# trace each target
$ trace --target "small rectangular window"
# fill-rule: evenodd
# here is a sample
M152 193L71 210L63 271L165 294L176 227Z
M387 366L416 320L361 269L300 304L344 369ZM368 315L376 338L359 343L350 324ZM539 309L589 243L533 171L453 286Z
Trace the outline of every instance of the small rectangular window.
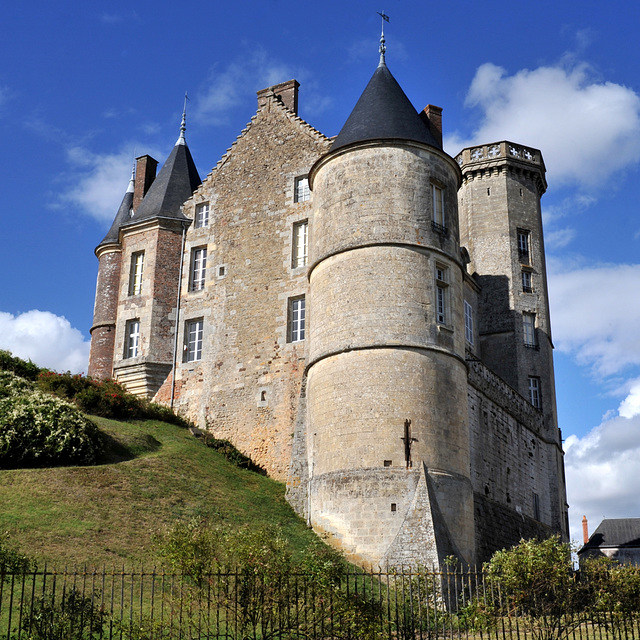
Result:
M295 183L294 202L302 202L310 200L310 192L308 178L307 176L303 176L295 179Z
M518 229L517 234L518 251L520 262L523 264L530 264L530 233L526 230Z
M446 324L448 319L448 306L447 302L448 286L447 278L448 274L446 268L436 264L435 273L436 303L436 320L438 324Z
M197 205L196 204L195 219L195 228L201 228L209 226L209 203L202 203Z
M531 348L537 348L536 332L535 325L535 313L523 313L523 325L524 343L526 347Z
M202 356L203 336L203 319L199 319L195 320L186 321L185 330L185 342L184 349L186 362L192 362L201 360Z
M465 299L464 304L465 330L465 339L470 345L474 345L473 324L473 308Z
M531 293L533 291L532 286L532 275L530 271L524 270L520 273L522 273L522 288L523 292L527 293Z
M293 228L292 251L292 268L299 268L307 265L308 253L308 221L305 220L294 224Z
M531 404L536 408L541 409L540 379L537 377L528 377L528 384L530 400Z
M200 247L192 250L191 261L190 280L189 287L191 291L198 291L204 289L206 274L207 252L207 247Z
M447 230L444 201L444 190L436 185L432 185L433 216L432 221L432 226L434 230L445 235Z
M305 336L305 296L289 299L288 320L288 342L296 342L304 340Z
M144 262L144 251L132 253L129 286L129 295L140 295L142 291L142 285Z
M533 513L534 519L540 521L540 510L539 495L535 492L533 492Z
M140 323L139 319L135 319L127 321L125 331L126 333L125 358L133 358L140 355Z

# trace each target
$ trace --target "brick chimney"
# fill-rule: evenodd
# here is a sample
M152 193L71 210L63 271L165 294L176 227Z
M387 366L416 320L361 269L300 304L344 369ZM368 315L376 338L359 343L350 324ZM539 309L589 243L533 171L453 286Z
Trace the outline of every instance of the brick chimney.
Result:
M442 109L443 108L428 104L420 114L421 117L440 146L442 146L442 142L443 138L442 133Z
M133 202L133 209L135 212L156 177L156 172L158 163L155 159L148 155L144 155L136 158L136 167Z
M292 111L296 116L298 113L298 95L299 83L294 79L263 89L257 92L258 100L258 108L265 105L269 97L274 96L280 100L288 110Z
M588 522L586 516L583 516L582 523L584 544L587 544L589 540L588 526Z

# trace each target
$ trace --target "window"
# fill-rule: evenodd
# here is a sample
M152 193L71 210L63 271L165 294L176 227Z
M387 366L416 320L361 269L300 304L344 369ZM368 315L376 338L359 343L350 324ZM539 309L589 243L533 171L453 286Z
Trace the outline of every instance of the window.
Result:
M201 228L209 226L209 203L203 203L196 205L195 218L195 228Z
M132 254L129 287L129 295L140 295L142 291L142 284L144 261L144 252L137 252Z
M537 377L529 377L528 380L529 396L531 404L536 408L541 409L540 379Z
M448 286L447 279L447 269L436 264L435 272L436 290L436 320L438 324L446 324L448 312L447 307L447 290Z
M465 332L465 336L466 340L470 345L474 345L473 326L473 308L465 299L464 304Z
M540 521L540 510L539 495L535 492L533 492L533 511L534 519Z
M537 348L536 334L535 325L535 313L523 313L523 323L524 343L526 347L531 348Z
M292 254L292 268L299 268L307 265L308 251L308 221L305 220L294 224L293 229Z
M522 288L523 292L530 293L533 291L532 286L532 275L530 271L524 270L522 272Z
M303 176L295 179L295 183L294 202L302 202L310 200L310 192L308 178L307 176Z
M517 234L518 251L520 262L524 264L530 264L530 242L529 231L518 229Z
M202 356L203 332L203 319L202 319L187 321L186 323L185 334L185 342L184 349L186 362L192 362L201 360Z
M207 251L206 247L192 249L190 279L189 287L191 291L199 291L204 289L206 273Z
M302 297L293 298L289 300L288 321L288 342L296 342L304 340L305 336L305 299L303 295Z
M140 355L140 323L139 319L136 319L127 321L125 329L126 333L125 358L133 358Z
M441 233L446 233L446 226L444 202L444 190L436 185L432 185L433 215L432 225L433 229Z

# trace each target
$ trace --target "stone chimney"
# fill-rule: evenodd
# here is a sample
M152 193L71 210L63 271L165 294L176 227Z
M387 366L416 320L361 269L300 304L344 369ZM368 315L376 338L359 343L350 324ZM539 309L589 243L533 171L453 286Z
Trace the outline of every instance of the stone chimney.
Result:
M442 109L443 108L428 104L423 110L420 115L434 137L441 147L443 138L442 131Z
M156 172L158 163L155 159L148 155L144 155L136 158L136 166L133 205L134 213L156 177Z
M587 544L589 540L588 526L588 522L586 516L583 516L582 523L584 544Z
M296 116L298 113L298 95L299 83L294 79L263 89L257 92L258 100L258 109L266 104L268 98L274 96L280 100L288 110L292 111Z

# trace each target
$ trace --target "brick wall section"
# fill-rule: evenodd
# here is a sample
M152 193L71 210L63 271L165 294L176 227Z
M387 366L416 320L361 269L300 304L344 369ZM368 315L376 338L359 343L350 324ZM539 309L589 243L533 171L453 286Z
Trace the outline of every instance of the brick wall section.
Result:
M181 332L188 319L204 318L203 361L189 363L179 362L175 378L179 381L176 408L220 438L227 438L276 478L286 479L291 456L292 436L299 413L300 389L305 367L306 341L291 343L287 341L287 310L289 297L307 294L307 268L292 269L292 243L293 223L310 218L310 202L294 202L294 184L297 177L306 175L313 164L330 146L329 140L307 125L272 96L267 96L252 121L184 207L185 215L193 218L197 204L208 201L210 208L210 225L206 228L188 228L185 267L189 264L192 249L207 247L207 268L205 288L200 291L189 292L189 269L185 268L182 284ZM313 322L312 315L307 314L307 329ZM180 333L180 349L182 354L183 337Z
M113 247L109 249L99 249L98 255L99 262L91 340L88 375L100 379L110 378L112 374L119 289L120 283L122 256L120 248Z

